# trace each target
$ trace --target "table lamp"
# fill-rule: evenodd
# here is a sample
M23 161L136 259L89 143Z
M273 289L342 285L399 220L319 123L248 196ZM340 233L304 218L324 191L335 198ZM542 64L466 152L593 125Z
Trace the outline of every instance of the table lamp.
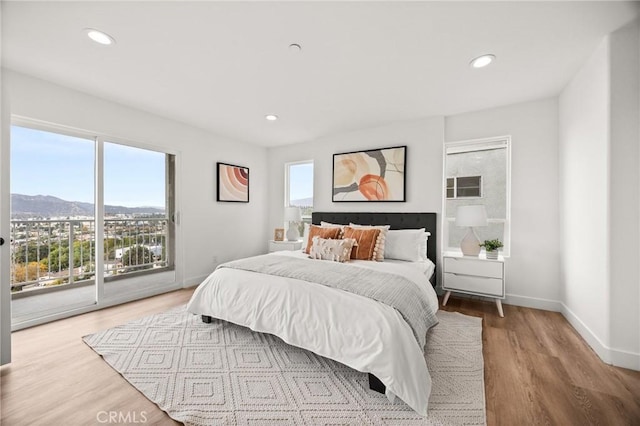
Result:
M297 225L302 219L300 207L285 207L285 220L289 225L286 235L288 241L297 241L300 237ZM293 221L294 225L291 225Z
M461 227L468 227L468 231L461 241L460 247L464 256L477 256L480 252L480 242L475 232L474 227L479 226L487 226L487 219L485 207L484 205L468 205L464 206L458 206L455 219L455 225Z

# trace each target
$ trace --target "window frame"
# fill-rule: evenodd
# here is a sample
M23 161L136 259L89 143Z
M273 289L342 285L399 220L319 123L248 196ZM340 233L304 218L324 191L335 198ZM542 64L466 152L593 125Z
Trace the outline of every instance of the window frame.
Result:
M478 199L483 198L483 181L482 176L456 176L458 177L445 177L446 186L446 191L450 190L449 189L448 182L449 179L453 179L454 186L452 187L453 193L453 197L449 197L445 191L446 198L450 200L463 198L464 199ZM479 186L478 184L479 195L467 196L458 196L458 179L463 178L474 178L476 177L479 179Z
M506 165L505 166L506 177L505 198L505 219L487 218L487 223L504 223L503 247L501 253L504 258L510 257L511 253L511 181L512 177L511 168L511 135L504 135L493 137L457 141L445 142L443 149L443 190L442 205L443 219L441 229L443 238L442 253L461 253L460 247L449 247L449 229L451 223L455 221L455 217L448 217L446 206L448 200L464 199L468 200L475 199L480 199L484 197L483 182L481 182L481 197L473 197L447 198L447 179L452 177L447 177L447 154L482 151L502 148L506 149L505 154Z
M11 325L13 331L49 322L81 313L102 309L113 305L127 302L181 288L182 263L178 258L181 243L178 230L180 214L178 210L179 198L177 178L180 164L179 151L161 146L128 139L100 132L82 129L14 114L11 113L10 126L16 126L90 140L94 141L94 234L104 240L104 143L112 143L161 153L166 156L165 167L171 165L171 169L165 169L165 186L166 220L172 224L168 229L168 236L171 240L171 259L165 267L149 270L131 272L115 279L96 273L93 279L87 280L87 284L94 285L96 290L95 303L90 305L74 306L62 311L27 318ZM125 279L156 283L158 287L152 288L145 286L143 290L135 292L127 292L113 296L106 296L104 284ZM104 270L104 244L95 244L95 270ZM169 188L170 183L173 187Z
M285 163L284 180L284 208L290 207L290 170L291 166L310 164L314 167L313 181L312 184L315 193L315 167L314 160L312 159L310 160L303 160ZM311 216L303 216L302 221L306 223L311 223Z

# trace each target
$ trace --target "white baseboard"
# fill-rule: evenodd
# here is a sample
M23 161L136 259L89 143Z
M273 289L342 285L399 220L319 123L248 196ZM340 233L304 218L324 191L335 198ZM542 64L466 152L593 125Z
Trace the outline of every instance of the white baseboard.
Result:
M509 294L507 294L504 303L507 304L525 307L529 308L538 309L556 312L562 312L562 303L558 301L554 300Z
M640 371L640 353L635 353L619 349L612 348L604 344L580 318L564 304L562 304L562 310L560 311L567 320L596 353L600 357L603 362L619 367Z
M201 283L210 275L208 274L206 275L199 276L195 277L192 277L185 279L183 284L183 288L187 288L199 285Z
M513 305L556 312L560 312L600 358L604 362L619 367L640 371L640 353L635 353L623 350L612 348L604 344L582 320L562 302L553 300L508 294L503 303Z

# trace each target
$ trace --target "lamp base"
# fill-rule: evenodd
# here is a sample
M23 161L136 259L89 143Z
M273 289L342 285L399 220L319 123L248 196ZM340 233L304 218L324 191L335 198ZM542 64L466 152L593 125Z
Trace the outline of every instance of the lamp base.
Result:
M286 234L287 241L298 241L300 236L296 225L290 225L288 230Z
M472 256L477 257L481 251L480 242L473 228L474 227L469 227L468 232L462 240L460 245L463 256Z

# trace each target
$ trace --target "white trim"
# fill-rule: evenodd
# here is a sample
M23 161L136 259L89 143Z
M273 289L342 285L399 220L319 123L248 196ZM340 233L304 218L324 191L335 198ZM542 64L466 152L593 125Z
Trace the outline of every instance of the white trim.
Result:
M489 223L493 220L499 220L504 221L504 230L503 241L504 245L502 254L506 258L510 257L511 243L511 179L512 181L511 164L512 160L511 155L511 136L508 135L494 137L459 141L444 142L443 157L443 180L442 185L444 193L442 200L442 213L443 217L447 218L446 211L447 200L458 200L457 198L449 199L446 197L447 161L447 154L451 153L468 152L491 149L506 149L506 186L505 190L506 194L506 214L504 219L490 218ZM443 251L455 250L454 247L448 249L448 220L441 220L441 230ZM484 193L484 187L480 190Z
M555 312L559 312L593 350L604 363L619 367L640 371L640 353L636 353L629 351L610 347L604 344L582 320L561 301L524 296L512 294L507 294L503 303L509 305L518 306ZM493 301L495 298L487 297L472 297L478 299ZM503 320L509 321L508 313Z
M183 283L183 288L187 288L196 286L203 282L209 275L208 273L207 275L203 275L194 277L186 278Z
M529 308L537 309L555 312L561 312L562 308L562 303L558 301L554 300L540 298L534 297L511 294L507 293L505 298L504 303L507 304Z
M636 353L625 350L613 348L603 343L597 335L568 307L561 302L562 309L561 313L601 359L605 363L618 367L640 371L640 353Z
M315 175L315 168L314 159L306 160L288 162L285 163L285 170L284 183L285 187L284 192L285 195L284 200L284 206L285 208L290 206L290 200L289 195L290 191L290 187L289 183L290 179L290 167L296 165L311 164L314 169L314 177Z

